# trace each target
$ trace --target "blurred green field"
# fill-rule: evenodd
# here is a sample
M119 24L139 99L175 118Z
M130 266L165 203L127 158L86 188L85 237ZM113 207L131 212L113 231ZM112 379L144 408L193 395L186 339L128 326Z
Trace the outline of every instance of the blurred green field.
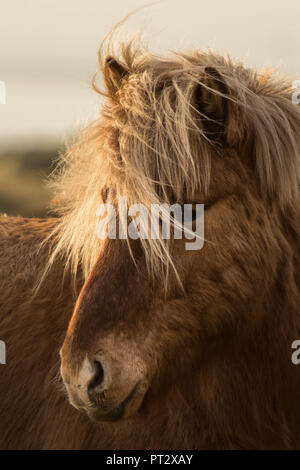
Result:
M46 185L47 178L54 167L58 156L59 150L54 148L52 149L33 150L24 152L7 152L0 156L0 213L5 213L8 215L20 215L28 217L36 216L43 217L47 216L48 207L52 196Z

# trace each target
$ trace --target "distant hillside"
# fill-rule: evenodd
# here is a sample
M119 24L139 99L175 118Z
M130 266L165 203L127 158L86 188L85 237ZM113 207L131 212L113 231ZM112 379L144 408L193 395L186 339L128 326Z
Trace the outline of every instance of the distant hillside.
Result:
M24 152L19 151L7 152L0 156L0 213L7 213L7 215L20 215L30 217L35 216L42 217L46 216L51 195L46 186L47 177L53 169L59 152L58 148L40 149L27 150Z

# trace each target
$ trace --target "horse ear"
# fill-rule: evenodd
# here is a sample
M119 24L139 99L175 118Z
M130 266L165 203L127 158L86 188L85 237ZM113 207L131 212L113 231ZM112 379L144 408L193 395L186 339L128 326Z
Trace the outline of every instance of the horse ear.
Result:
M120 88L122 83L123 79L127 77L129 73L129 71L126 66L112 57L108 57L105 62L104 73L105 81L108 89L114 96Z
M225 142L230 145L235 145L237 138L237 119L237 111L235 103L230 98L231 94L228 86L224 78L215 67L206 67L201 78L201 84L197 85L196 94L196 106L201 116L202 124L207 137L216 142Z

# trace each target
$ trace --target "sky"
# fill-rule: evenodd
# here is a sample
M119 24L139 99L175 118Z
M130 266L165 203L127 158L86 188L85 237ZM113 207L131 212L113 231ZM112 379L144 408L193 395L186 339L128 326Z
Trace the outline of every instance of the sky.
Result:
M97 115L101 108L100 97L91 90L91 77L97 69L97 50L101 40L111 27L134 9L148 4L137 0L0 0L0 80L6 83L6 104L0 104L0 152L6 147L20 147L53 142L61 142ZM234 58L242 59L247 65L261 67L268 66L277 67L280 73L300 80L300 2L296 0L277 1L271 0L252 0L248 2L239 0L164 0L154 2L133 15L122 29L126 38L141 30L145 41L154 52L163 53L173 50L210 47L222 53L228 53Z

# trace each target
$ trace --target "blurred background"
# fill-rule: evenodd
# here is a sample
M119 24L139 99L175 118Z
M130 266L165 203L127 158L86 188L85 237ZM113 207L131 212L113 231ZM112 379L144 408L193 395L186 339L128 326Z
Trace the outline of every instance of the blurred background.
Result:
M46 179L55 164L55 160L67 141L83 126L98 115L101 109L101 99L91 89L91 77L97 69L97 51L100 41L112 26L135 8L147 5L145 1L123 0L0 0L0 80L6 83L6 104L0 104L0 211L10 215L45 216L51 195L46 186ZM136 13L123 27L125 37L140 30L152 50L159 53L166 53L170 50L211 47L222 53L227 52L233 57L242 59L248 65L277 67L280 73L291 76L296 80L300 78L300 34L299 30L300 4L297 0L287 0L280 2L253 0L249 2L234 0L183 0L161 0Z

